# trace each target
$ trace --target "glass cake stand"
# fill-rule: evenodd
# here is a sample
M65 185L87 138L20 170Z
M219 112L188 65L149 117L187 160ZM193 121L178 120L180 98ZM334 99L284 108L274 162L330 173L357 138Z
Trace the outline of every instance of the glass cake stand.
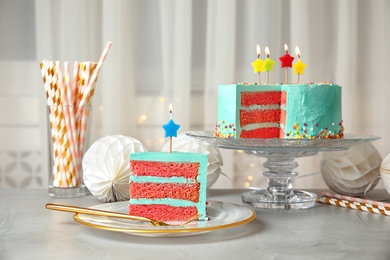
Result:
M341 151L366 142L371 142L380 138L375 136L358 135L346 134L343 139L280 139L234 138L223 138L213 137L213 132L199 131L192 131L185 133L189 136L200 139L220 148L236 150L243 150L248 154L268 158L263 165L267 170L262 174L268 178L268 186L264 189L259 189L243 193L241 197L244 204L245 205L255 209L289 210L307 209L313 207L316 203L317 195L306 191L298 190L293 190L292 179L299 174L293 170L299 166L294 158L313 156L319 152L330 151Z

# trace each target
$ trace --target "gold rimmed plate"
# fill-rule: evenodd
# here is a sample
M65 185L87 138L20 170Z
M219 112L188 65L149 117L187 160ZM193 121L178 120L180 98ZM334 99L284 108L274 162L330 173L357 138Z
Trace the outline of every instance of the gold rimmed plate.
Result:
M154 236L158 237L173 236L189 236L234 227L248 223L256 217L256 213L251 209L244 206L223 202L210 201L207 206L207 212L209 220L205 221L195 221L183 226L153 226L149 223L138 221L90 215L76 213L73 218L78 223L93 228L124 233L133 235L144 236ZM96 205L90 208L96 209L105 210L123 213L128 213L128 201L123 202L109 203Z

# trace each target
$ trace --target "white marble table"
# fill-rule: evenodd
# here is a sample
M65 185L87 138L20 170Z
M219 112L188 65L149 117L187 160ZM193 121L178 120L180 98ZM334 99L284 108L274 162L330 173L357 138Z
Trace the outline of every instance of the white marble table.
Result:
M91 206L102 203L92 196L68 199L50 198L46 190L0 190L0 259L151 259L390 259L390 217L327 205L319 204L312 209L296 211L258 211L256 219L250 223L245 225L211 232L194 236L161 238L157 237L144 237L90 228L74 222L71 213L52 211L45 209L45 204L49 202L71 204L81 206ZM243 190L210 190L209 199L241 204L240 195ZM378 191L376 193L386 195L386 191ZM320 190L311 190L317 194Z

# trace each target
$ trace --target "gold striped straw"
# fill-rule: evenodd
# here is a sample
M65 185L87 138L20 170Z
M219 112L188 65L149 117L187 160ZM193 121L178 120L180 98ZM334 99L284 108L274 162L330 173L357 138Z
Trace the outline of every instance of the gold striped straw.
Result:
M369 204L362 203L343 200L338 199L334 198L323 197L321 198L317 198L318 202L336 206L352 209L383 215L388 216L390 216L390 211L389 211L385 209L376 208Z

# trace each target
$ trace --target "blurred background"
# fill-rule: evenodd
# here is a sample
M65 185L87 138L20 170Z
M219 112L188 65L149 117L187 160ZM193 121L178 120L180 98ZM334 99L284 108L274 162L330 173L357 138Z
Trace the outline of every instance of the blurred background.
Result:
M45 92L38 64L44 59L67 61L97 61L107 41L112 41L113 45L100 72L93 101L93 111L89 129L88 145L103 136L118 134L137 138L150 150L160 151L166 141L161 125L169 119L168 104L173 103L174 121L181 125L179 132L191 130L213 130L216 121L217 85L235 82L255 82L257 78L250 64L256 59L256 43L261 46L263 59L266 45L270 50L270 57L277 62L269 80L274 83L284 81L284 70L280 69L279 57L284 54L284 44L289 45L291 56L296 45L300 47L302 61L308 65L301 82L335 82L343 87L343 111L344 125L347 133L373 135L382 137L373 143L383 157L390 153L389 120L390 104L390 72L388 64L390 60L390 2L386 0L371 1L303 0L288 1L276 0L196 0L162 0L0 0L0 188L47 188L48 172L48 142ZM225 188L264 187L267 180L262 174L264 160L246 154L241 151L221 150L224 161L223 171L226 176L221 176L213 187ZM298 159L300 176L294 182L295 188L327 188L320 173L321 153L313 157Z

